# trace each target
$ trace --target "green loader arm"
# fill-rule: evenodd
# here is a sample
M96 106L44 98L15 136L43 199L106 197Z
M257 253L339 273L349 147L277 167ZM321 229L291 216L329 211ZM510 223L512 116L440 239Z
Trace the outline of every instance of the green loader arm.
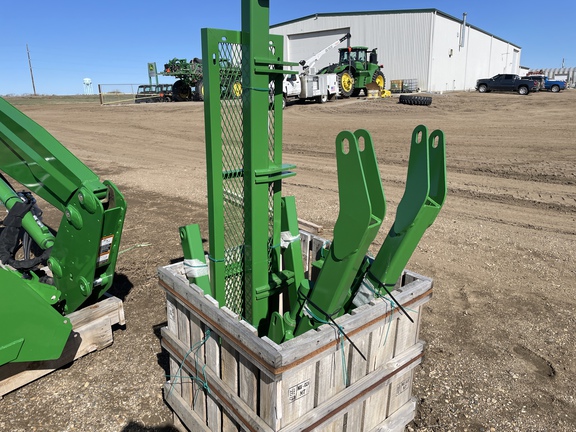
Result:
M4 262L0 270L0 365L10 361L44 360L54 358L54 350L43 349L34 330L57 322L62 327L63 315L72 312L89 300L96 300L109 289L112 283L126 209L125 199L114 184L108 181L103 181L42 127L0 97L0 202L10 211L17 205L30 204L25 197L31 197L31 193L17 193L3 173L62 212L62 217L57 233L44 226L37 214L27 207L15 229L21 227L46 256L52 279L41 278L39 266L23 270ZM64 345L71 328L66 324L67 331L54 331L53 346ZM19 311L19 319L15 321L8 318L8 308ZM21 339L20 347L14 356L14 343ZM11 333L3 330L12 327Z

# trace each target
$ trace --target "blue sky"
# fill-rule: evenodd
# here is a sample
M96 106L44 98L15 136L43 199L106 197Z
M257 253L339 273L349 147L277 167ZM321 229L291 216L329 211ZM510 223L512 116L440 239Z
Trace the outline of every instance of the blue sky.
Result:
M3 0L0 27L0 95L33 94L26 48L28 43L33 69L37 94L80 94L84 92L83 78L91 78L95 93L99 84L147 83L148 79L146 66L148 62L156 62L160 69L168 59L201 57L200 28L207 27L240 30L241 0L187 1L86 0L82 1L58 0L50 2L45 0ZM533 68L561 67L563 58L566 67L576 67L576 2L572 0L560 0L552 3L530 0L515 2L487 0L479 1L393 1L342 0L322 1L300 0L279 1L270 0L271 25L316 13L431 8L435 8L460 19L465 11L468 15L468 23L522 47L521 64ZM173 79L165 78L160 82L173 82Z

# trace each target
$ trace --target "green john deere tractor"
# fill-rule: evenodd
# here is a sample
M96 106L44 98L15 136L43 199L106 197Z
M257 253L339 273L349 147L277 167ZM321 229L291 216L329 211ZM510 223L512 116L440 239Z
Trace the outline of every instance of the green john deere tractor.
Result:
M339 49L339 62L328 66L319 71L320 74L329 73L337 73L340 92L341 97L347 98L351 96L358 96L362 90L366 91L367 84L374 82L382 89L385 87L385 77L377 60L376 48L370 51L365 46L358 46L354 47L344 48Z

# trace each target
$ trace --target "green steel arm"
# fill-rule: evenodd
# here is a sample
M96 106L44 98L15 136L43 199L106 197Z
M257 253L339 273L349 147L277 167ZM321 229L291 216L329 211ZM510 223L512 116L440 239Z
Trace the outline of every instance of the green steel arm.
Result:
M111 285L115 267L126 208L125 200L114 184L107 181L101 182L95 174L43 128L0 97L0 170L64 213L55 238L43 232L35 221L30 221L30 214L26 214L23 226L32 236L41 248L53 247L47 264L52 271L55 285L61 293L61 298L65 303L62 309L67 313L75 310L90 297L100 297ZM6 182L0 180L0 197L8 208L12 207L16 194Z
M101 183L96 175L48 132L5 100L0 97L0 170L14 179L58 209L64 211L72 195L82 186L92 191L100 198L107 196L107 187Z
M372 141L369 133L364 130L358 130L353 134L348 131L341 132L336 139L336 148L340 209L334 229L334 238L329 253L322 266L318 279L307 295L303 293L306 298L308 309L312 317L304 316L301 311L299 322L294 333L296 337L323 322L315 318L325 321L330 317L338 316L344 313L344 307L351 286L358 272L368 248L378 232L385 214L385 199ZM359 139L364 141L363 151L360 151Z
M392 288L396 283L427 228L432 225L444 203L447 194L445 139L442 131L436 130L429 135L426 127L421 125L413 131L405 192L398 207L395 220L383 244L368 271L368 278L377 290L383 286Z

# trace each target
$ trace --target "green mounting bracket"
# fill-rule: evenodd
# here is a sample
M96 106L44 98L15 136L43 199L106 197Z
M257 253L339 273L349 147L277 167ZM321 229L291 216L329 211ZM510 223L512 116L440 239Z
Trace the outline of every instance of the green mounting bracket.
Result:
M261 336L266 335L279 344L350 310L358 290L367 274L375 284L395 282L427 227L433 222L444 201L446 189L444 137L441 131L435 131L429 137L425 127L419 125L413 133L406 192L400 204L394 225L374 262L366 261L366 253L382 223L386 210L386 204L372 139L367 130L343 131L336 137L336 148L340 209L334 232L334 238L326 255L317 264L319 274L315 284L304 278L295 201L293 197L282 197L282 180L294 175L293 165L282 164L282 82L284 75L298 73L284 68L298 64L284 61L283 37L269 34L269 0L243 0L242 5L242 32L202 28L202 52L204 77L209 229L209 278L203 276L192 278L203 290L256 327ZM198 226L181 231L185 259L198 259L204 267L204 256Z
M447 194L446 161L445 140L444 133L437 129L429 135L426 126L420 125L413 131L410 151L410 155L405 192L398 206L395 221L368 272L367 277L375 288L381 292L383 287L394 287L427 228L433 224L443 205Z
M339 316L345 312L343 308L351 286L358 272L368 248L374 239L382 223L386 208L385 199L371 136L366 130L359 130L354 133L347 131L341 132L336 139L336 150L340 204L340 211L334 229L334 237L328 256L324 261L316 282L311 288L307 296L302 296L306 304L301 310L298 324L294 333L296 336L327 321L329 317ZM363 141L362 152L359 141Z

